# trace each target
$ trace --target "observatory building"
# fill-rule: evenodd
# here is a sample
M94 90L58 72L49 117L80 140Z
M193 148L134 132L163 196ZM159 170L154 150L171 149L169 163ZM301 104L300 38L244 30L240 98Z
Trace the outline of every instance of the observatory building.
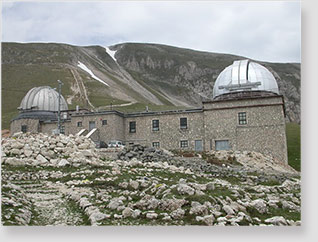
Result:
M212 100L203 102L201 108L186 110L152 112L126 113L119 112L115 110L98 112L90 112L86 110L68 110L66 100L61 96L60 106L62 111L62 133L69 134L80 134L95 133L91 136L94 141L102 141L119 140L129 144L141 143L145 145L167 149L183 149L200 151L219 150L236 150L255 151L275 157L279 161L287 164L287 149L285 127L284 98L279 93L277 82L269 70L257 63L246 60L238 60L223 70L218 77L214 86ZM38 87L30 90L23 99L19 108L20 113L11 123L11 133L20 132L39 132L52 133L57 127L58 93L50 87Z

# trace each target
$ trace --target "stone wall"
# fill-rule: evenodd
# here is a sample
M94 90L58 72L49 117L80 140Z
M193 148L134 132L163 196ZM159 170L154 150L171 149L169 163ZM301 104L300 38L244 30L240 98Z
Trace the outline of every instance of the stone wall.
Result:
M105 142L107 143L111 140L118 140L123 141L125 140L124 129L124 118L114 113L104 113L106 114L88 115L83 115L73 116L71 120L71 125L68 129L68 132L74 134L78 133L80 130L84 129L89 130L89 122L91 121L95 122L96 127L99 131L100 140ZM80 127L77 126L78 122L82 122L82 126ZM103 125L103 120L107 120L107 124Z
M267 155L271 155L283 162L287 163L287 150L283 102L282 96L271 97L253 98L246 100L228 100L203 103L203 110L172 112L164 112L129 114L123 114L115 112L96 113L73 115L70 121L63 122L62 125L65 126L65 134L75 134L84 129L89 130L89 122L95 122L95 126L98 130L100 140L107 143L111 140L118 140L126 142L126 144L135 143L149 146L153 146L153 142L160 142L160 148L169 149L181 149L180 141L184 140L188 140L188 147L182 149L195 150L195 141L202 141L202 148L207 151L216 149L215 145L216 141L226 140L229 144L229 148L233 150L239 150L256 151ZM34 132L42 132L51 134L53 129L57 126L56 122L52 123L41 123L40 130L38 127L40 123L36 120L17 120L12 122L12 132L21 131L21 124L28 124L28 130ZM247 124L239 125L238 112L246 112ZM136 133L130 133L129 128L129 122L136 121ZM187 118L187 129L180 129L180 118ZM159 120L159 131L153 131L152 125L152 120ZM78 122L82 123L78 128Z
M142 115L133 117L129 117L125 119L125 134L127 143L133 142L138 143L143 145L152 146L152 142L160 142L160 148L169 149L180 149L180 140L188 140L188 149L194 150L195 148L194 144L195 140L204 140L204 134L203 111L190 113L188 112L180 113L176 113L156 115ZM188 118L187 119L187 129L180 129L180 118L184 117ZM136 133L129 133L129 122L136 121ZM159 131L152 131L152 120L159 120Z
M283 102L281 97L277 97L275 98L261 98L257 99L228 101L204 104L205 140L206 140L205 147L206 150L215 150L215 142L219 140L228 140L231 149L236 150L256 151L267 155L271 155L276 158L285 163L287 163L287 148L284 117ZM247 124L243 125L239 125L238 116L238 112L246 112Z
M39 132L40 125L39 124L39 120L35 119L20 119L16 120L13 120L11 123L10 129L10 133L13 134L17 132L21 132L21 126L23 125L27 125L27 132L35 133Z

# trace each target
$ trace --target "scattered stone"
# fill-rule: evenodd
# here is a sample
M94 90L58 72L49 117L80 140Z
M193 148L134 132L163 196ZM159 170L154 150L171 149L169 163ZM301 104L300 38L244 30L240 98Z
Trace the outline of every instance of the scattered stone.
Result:
M286 226L287 224L287 223L284 217L280 216L275 216L271 218L265 220L265 223L268 223L279 226Z
M256 199L258 200L253 200L250 204L250 206L256 209L259 213L263 214L267 212L267 207L265 201L262 199Z
M158 216L158 214L154 212L149 212L146 214L146 218L151 219L156 219Z
M173 219L182 219L184 217L185 213L185 211L183 209L179 208L178 209L171 212L170 215Z
M65 159L61 159L59 163L58 162L58 167L63 167L71 164Z
M185 184L180 184L177 186L177 190L180 195L186 195L184 194L190 195L194 195L195 191L193 188Z
M128 207L126 207L122 212L122 214L124 218L131 217L134 211L130 208Z

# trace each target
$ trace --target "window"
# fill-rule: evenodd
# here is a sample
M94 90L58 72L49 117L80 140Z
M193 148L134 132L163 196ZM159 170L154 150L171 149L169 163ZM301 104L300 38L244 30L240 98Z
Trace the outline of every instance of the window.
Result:
M77 127L82 127L82 122L77 122Z
M28 132L27 131L27 125L22 125L21 127L21 131L24 133Z
M89 121L89 131L94 130L92 129L96 128L96 126L95 121Z
M65 126L61 126L60 132L61 134L65 134Z
M238 113L239 125L243 125L247 124L246 112L240 112Z
M180 118L180 129L187 129L187 118Z
M160 142L153 142L152 145L154 148L160 148Z
M218 150L229 150L230 148L229 144L229 140L217 140L219 141L215 141L215 149Z
M102 125L107 125L107 120L102 120Z
M152 130L155 131L159 131L159 120L152 120Z
M136 133L136 121L133 121L129 122L129 132L132 133Z
M188 140L181 140L180 143L180 147L183 148L187 148L188 146Z

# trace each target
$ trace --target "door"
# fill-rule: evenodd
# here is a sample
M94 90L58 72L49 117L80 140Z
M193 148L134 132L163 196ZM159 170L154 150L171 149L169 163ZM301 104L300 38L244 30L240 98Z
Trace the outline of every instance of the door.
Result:
M195 140L195 151L203 151L203 149L202 140Z
M90 131L96 127L95 122L96 121L89 121L89 131Z

